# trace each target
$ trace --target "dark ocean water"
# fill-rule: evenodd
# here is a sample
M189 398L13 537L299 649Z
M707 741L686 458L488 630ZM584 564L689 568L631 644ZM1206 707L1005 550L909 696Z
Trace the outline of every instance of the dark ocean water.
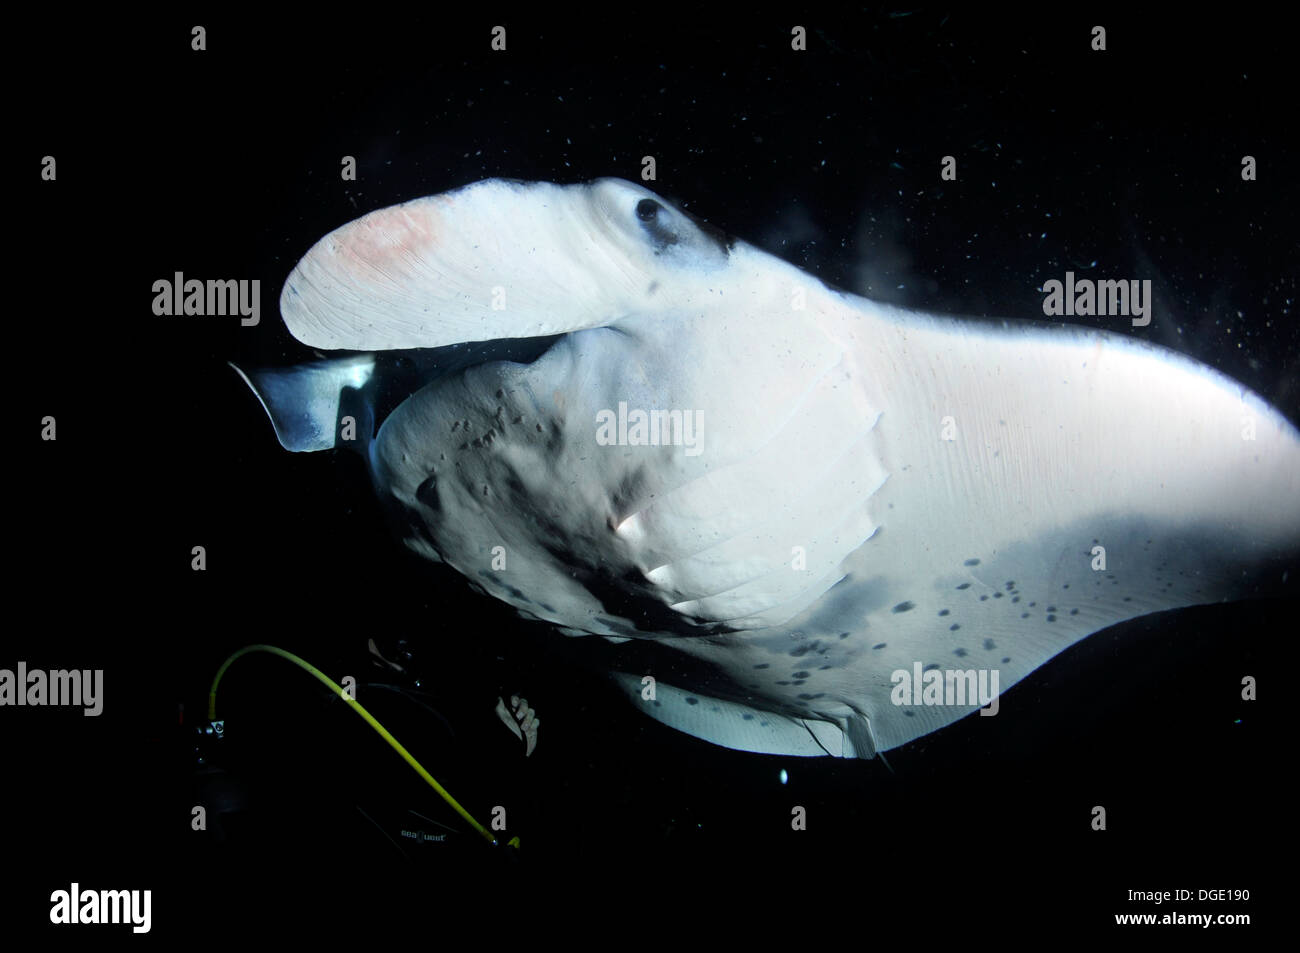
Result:
M1300 333L1296 325L1297 197L1289 63L1277 23L1215 25L1107 17L1109 50L1089 51L1090 16L1049 15L1025 22L906 7L809 22L808 51L789 50L791 20L625 26L530 17L318 19L307 25L208 17L208 52L192 53L185 16L70 36L48 19L26 32L58 80L31 90L22 106L23 284L32 295L12 321L21 371L9 379L25 435L45 413L58 417L59 441L24 448L11 598L35 609L5 637L0 663L105 669L108 702L100 719L31 710L0 712L6 826L30 875L0 900L0 916L21 930L47 921L49 892L74 880L154 888L156 932L174 936L274 915L300 927L308 908L379 931L405 929L413 912L395 885L493 898L489 883L579 884L597 892L645 878L619 902L656 904L672 890L700 899L763 883L773 904L871 910L903 935L932 923L1004 936L1032 929L1115 930L1112 914L1154 910L1127 900L1129 889L1249 888L1251 904L1189 905L1187 911L1264 913L1282 805L1283 647L1296 630L1296 572L1279 600L1191 609L1135 620L1085 639L1008 692L995 728L970 718L871 762L750 755L714 747L646 720L620 700L571 644L408 554L388 535L360 460L347 453L287 455L228 362L280 365L310 356L280 325L275 305L284 276L318 237L367 211L493 176L572 182L608 175L637 179L645 154L657 158L656 192L837 287L913 308L978 317L1041 318L1042 282L1066 272L1152 279L1155 320L1142 330L1113 319L1078 319L1172 347L1231 375L1300 421ZM522 690L544 721L536 757L438 744L427 713L389 697L374 703L395 735L450 766L482 818L503 799L525 846L515 861L472 848L399 850L380 829L412 808L453 827L457 822L387 749L296 670L270 658L241 660L222 688L223 712L240 729L217 760L246 794L222 845L188 828L196 784L184 734L200 720L212 671L230 651L254 641L282 645L334 674L364 670L366 637L408 638L443 712L475 739L499 690ZM261 279L263 323L252 330L229 318L155 318L150 284L175 273ZM34 182L32 167L46 153L58 156L58 184ZM938 157L959 156L959 182L938 182ZM489 51L489 29L505 22L508 52ZM1240 701L1242 676L1259 678L1260 701ZM340 156L357 157L358 181L339 181ZM791 805L808 808L808 831L790 831ZM1259 181L1241 182L1241 156L1257 157ZM193 545L207 546L208 571L189 570ZM1090 830L1090 810L1105 804L1110 829Z

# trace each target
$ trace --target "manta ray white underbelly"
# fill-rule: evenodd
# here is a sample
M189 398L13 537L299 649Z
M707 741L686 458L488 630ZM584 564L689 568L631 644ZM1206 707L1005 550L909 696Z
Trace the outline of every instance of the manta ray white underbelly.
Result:
M1089 633L1147 612L1248 596L1300 550L1300 433L1242 385L1175 353L1103 332L1016 322L963 321L907 312L838 292L757 248L713 234L645 189L616 179L571 186L493 180L368 214L323 238L300 262L285 284L280 309L292 335L315 349L366 352L299 368L248 375L289 450L335 447L359 425L377 491L397 511L409 548L450 565L491 595L574 636L605 637L615 675L636 705L666 724L721 745L758 752L869 757L952 723ZM386 351L441 348L424 375L391 380Z

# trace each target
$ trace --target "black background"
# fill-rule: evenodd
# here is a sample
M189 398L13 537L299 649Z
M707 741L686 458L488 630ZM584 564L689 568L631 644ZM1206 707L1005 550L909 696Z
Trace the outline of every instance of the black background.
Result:
M10 38L30 64L13 81L11 175L24 204L14 219L8 396L20 437L11 450L10 606L0 666L104 668L106 712L96 719L53 709L0 709L4 865L20 875L0 897L5 932L48 926L49 892L69 885L152 888L155 936L178 942L225 924L404 932L462 916L451 895L507 912L534 894L641 923L708 909L739 922L805 924L845 917L906 937L938 928L1006 936L1039 929L1115 931L1112 914L1158 909L1126 901L1128 889L1250 888L1252 903L1196 907L1269 919L1288 753L1273 742L1282 708L1282 643L1294 636L1296 599L1192 609L1134 621L1089 637L1009 691L997 719L967 719L870 763L732 753L668 730L626 707L566 643L406 553L387 535L359 460L346 453L284 454L255 399L224 363L283 364L309 356L282 328L275 304L284 275L319 236L369 210L494 176L573 182L608 175L638 179L644 154L656 157L659 194L843 289L916 308L976 316L1041 318L1042 282L1066 272L1153 280L1154 322L1142 330L1105 318L1091 321L1183 351L1230 374L1300 420L1293 55L1281 24L1081 13L1016 18L950 10L874 9L819 20L746 14L728 22L616 12L600 20L541 15L411 16L357 9L293 22L211 13L93 22L34 17ZM531 819L518 860L401 855L356 826L348 798L445 812L383 745L326 703L309 677L267 656L239 661L222 689L226 717L241 724L240 776L280 793L258 802L252 833L219 848L188 826L195 798L184 735L200 718L211 674L229 651L254 641L278 643L338 676L357 666L367 635L399 631L421 643L433 676L474 678L501 656L545 722L520 814ZM151 283L173 275L262 280L262 325L244 329L235 318L153 316ZM394 713L393 732L415 747L424 723ZM1240 701L1240 678L1259 677L1261 702ZM40 442L35 420L55 415L59 440ZM789 50L793 23L808 26L808 52ZM1089 51L1093 23L1108 26L1108 51ZM38 180L41 156L58 158L57 182ZM1240 158L1256 156L1260 180L1242 183ZM508 52L491 52L489 30L507 26ZM793 804L808 808L809 830L789 830ZM943 155L957 157L958 181L939 182ZM357 157L358 181L340 181L341 156ZM207 27L207 52L189 49L193 23ZM208 571L189 570L193 545L207 547ZM1089 829L1096 804L1108 808L1109 830Z

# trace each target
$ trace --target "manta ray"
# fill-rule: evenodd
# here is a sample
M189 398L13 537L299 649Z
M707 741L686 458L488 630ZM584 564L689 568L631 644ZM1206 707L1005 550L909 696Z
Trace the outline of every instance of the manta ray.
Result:
M612 178L574 186L495 179L372 212L323 237L284 282L279 309L292 336L329 359L242 374L260 398L285 449L298 452L348 447L361 453L402 543L530 618L600 644L615 680L645 713L680 731L732 749L800 756L874 757L970 714L1080 639L1121 621L1162 610L1248 597L1279 580L1300 547L1300 432L1280 413L1239 383L1183 355L1117 333L1037 322L958 319L896 308L831 288L798 268L694 218L642 186Z

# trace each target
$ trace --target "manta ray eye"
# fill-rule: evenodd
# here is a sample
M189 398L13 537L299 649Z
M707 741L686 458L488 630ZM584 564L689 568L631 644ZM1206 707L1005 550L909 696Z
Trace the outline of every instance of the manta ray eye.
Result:
M651 199L643 199L636 205L636 213L638 218L644 222L649 222L655 219L662 207L659 203Z
M715 265L719 263L716 252L721 251L723 261L730 252L731 241L717 228L697 219L689 213L646 196L635 203L634 210L640 228L656 256L666 254L675 255L677 261L685 261L684 256L697 256L697 265L706 259Z

